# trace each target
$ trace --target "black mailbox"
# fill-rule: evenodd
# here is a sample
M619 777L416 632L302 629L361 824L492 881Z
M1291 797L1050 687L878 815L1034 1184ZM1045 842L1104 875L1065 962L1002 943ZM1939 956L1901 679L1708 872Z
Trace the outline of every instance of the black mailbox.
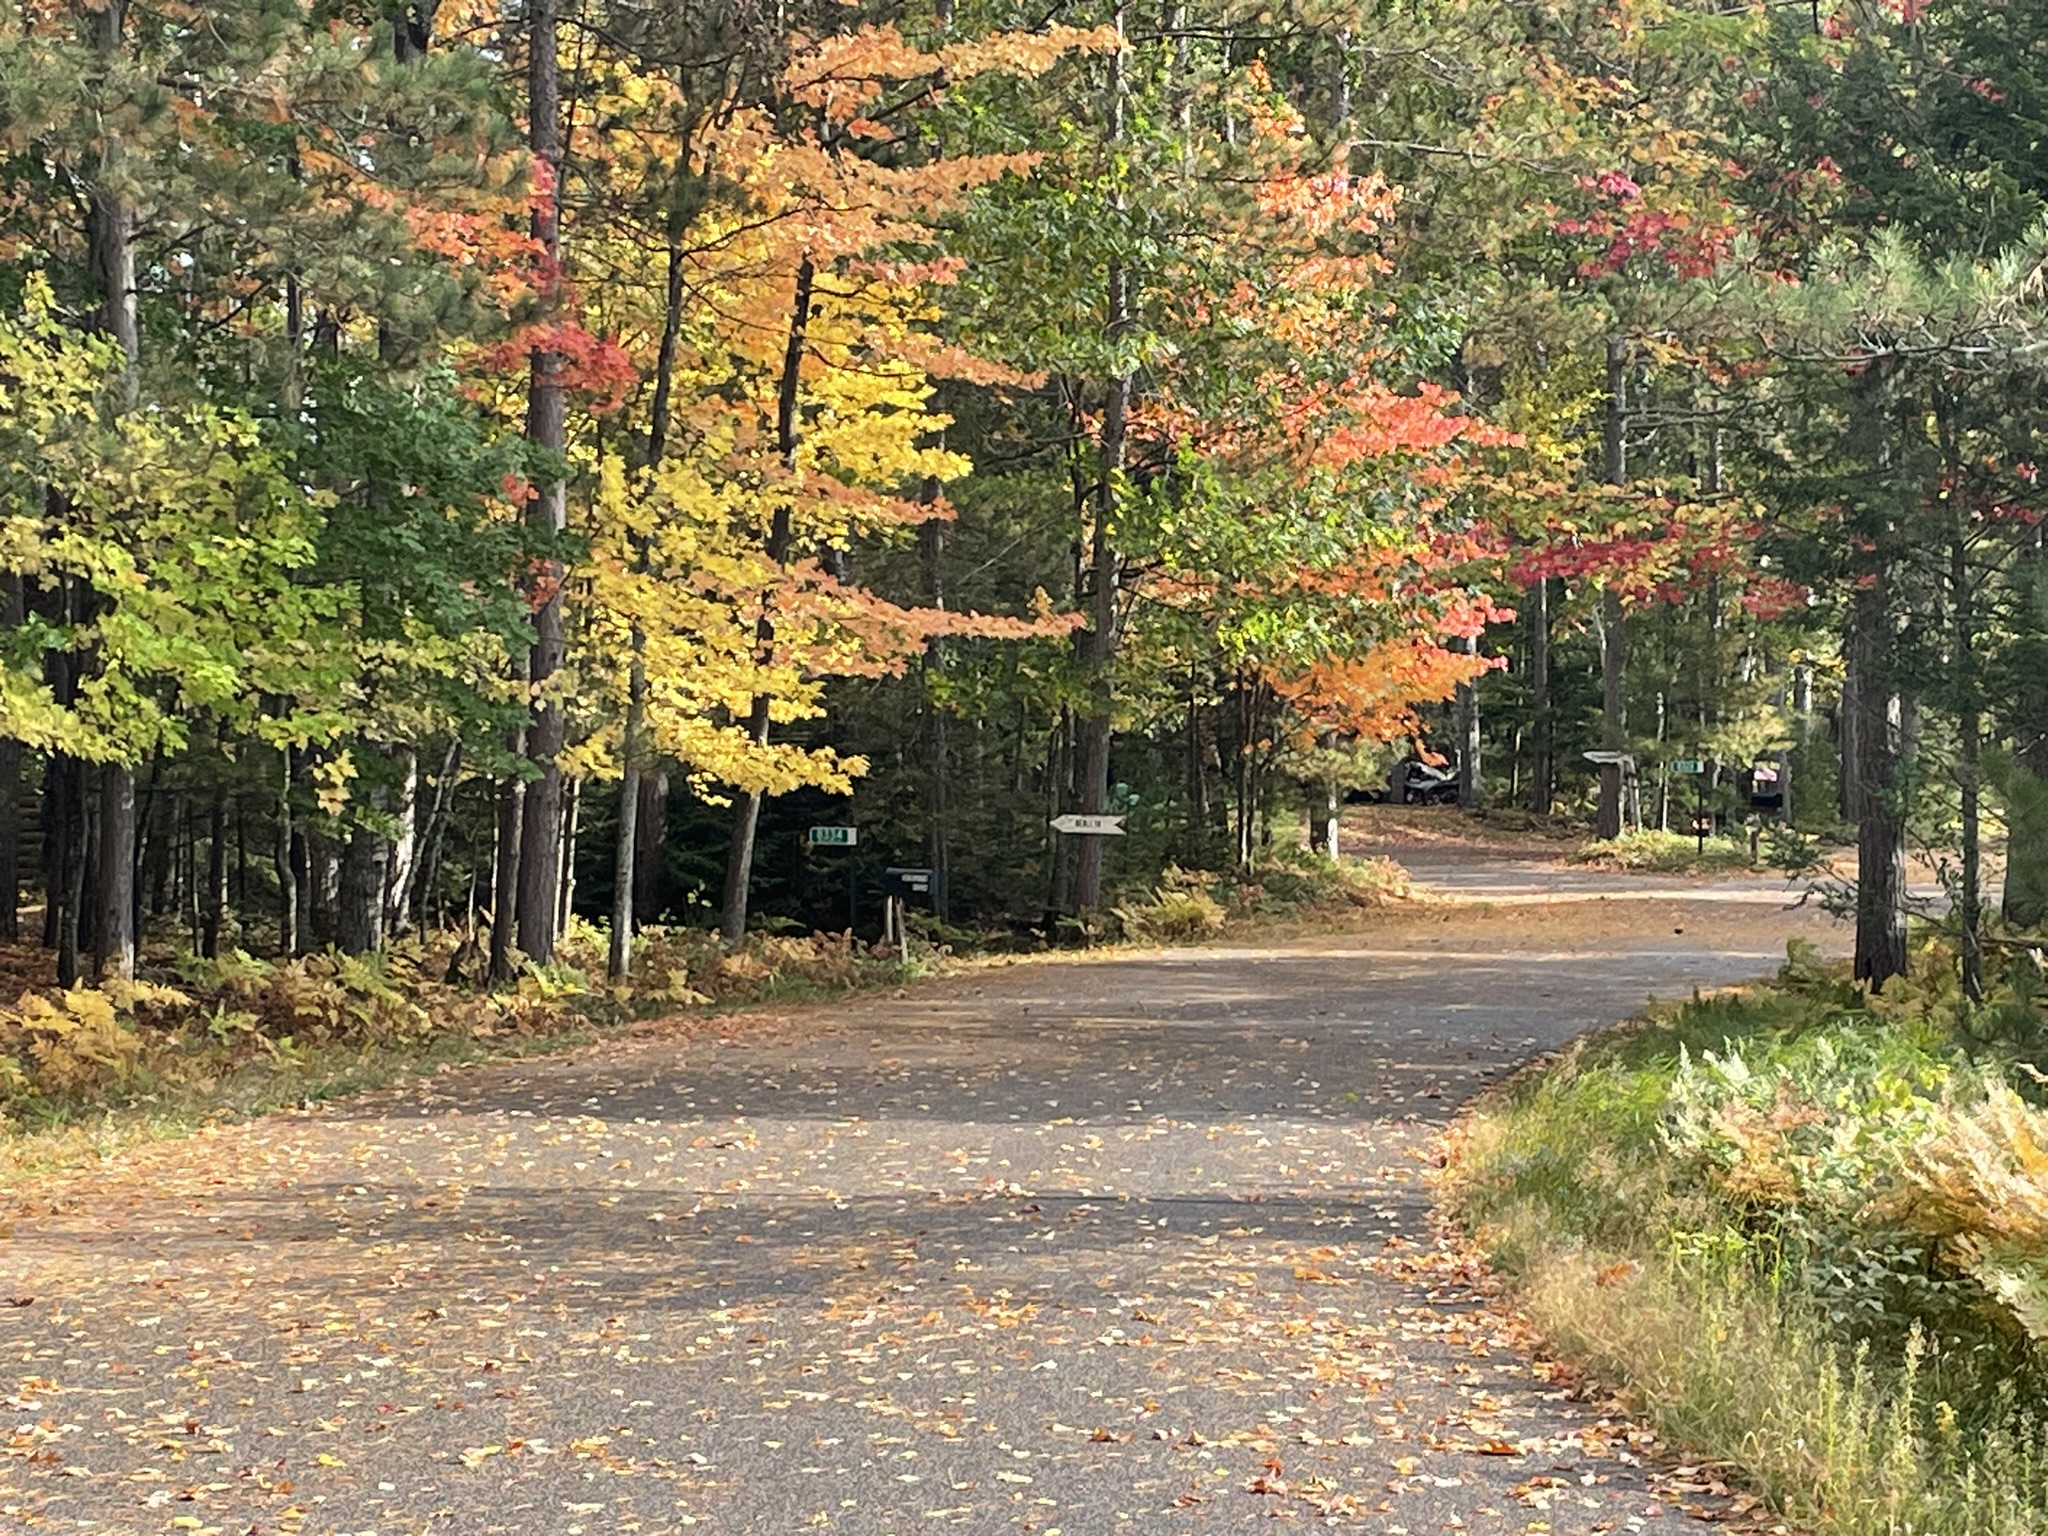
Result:
M927 897L932 893L936 873L930 868L888 868L883 872L882 889L884 895L900 898Z
M1786 768L1782 762L1756 762L1751 769L1750 782L1749 805L1752 810L1783 813L1786 806Z

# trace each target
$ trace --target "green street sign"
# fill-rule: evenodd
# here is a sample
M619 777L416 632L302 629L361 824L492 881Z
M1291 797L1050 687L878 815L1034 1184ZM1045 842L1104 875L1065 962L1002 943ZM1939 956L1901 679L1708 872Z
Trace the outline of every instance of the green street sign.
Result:
M1671 771L1678 775L1699 775L1704 773L1706 767L1702 759L1681 759L1674 761L1671 765Z
M845 847L856 846L858 842L858 829L852 826L812 826L808 832L808 843L812 846L834 846Z

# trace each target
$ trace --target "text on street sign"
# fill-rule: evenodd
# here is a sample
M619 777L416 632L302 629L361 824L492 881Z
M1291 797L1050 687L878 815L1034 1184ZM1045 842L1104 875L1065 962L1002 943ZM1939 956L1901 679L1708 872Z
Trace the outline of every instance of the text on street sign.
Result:
M1054 818L1050 824L1054 830L1070 835L1124 836L1123 822L1125 818L1120 815L1090 815L1069 813Z

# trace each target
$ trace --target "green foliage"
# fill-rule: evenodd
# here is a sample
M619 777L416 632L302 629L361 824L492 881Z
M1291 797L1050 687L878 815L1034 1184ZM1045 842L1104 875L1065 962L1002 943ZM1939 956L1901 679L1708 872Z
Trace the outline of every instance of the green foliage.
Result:
M1985 764L1987 779L2004 801L2008 831L2004 902L2006 918L2022 928L2048 927L2048 784L2009 753L1998 752L1987 755Z
M0 445L9 468L0 482L0 570L31 583L54 600L4 637L14 653L0 697L0 730L27 744L95 760L135 763L156 749L184 746L196 711L252 726L268 697L293 701L291 713L261 726L277 740L331 736L339 726L343 595L299 580L312 561L326 497L307 493L251 415L204 405L176 412L111 413L108 402L124 365L117 350L60 324L47 286L30 284L24 311L0 321ZM39 659L70 657L81 678L74 696L62 698Z

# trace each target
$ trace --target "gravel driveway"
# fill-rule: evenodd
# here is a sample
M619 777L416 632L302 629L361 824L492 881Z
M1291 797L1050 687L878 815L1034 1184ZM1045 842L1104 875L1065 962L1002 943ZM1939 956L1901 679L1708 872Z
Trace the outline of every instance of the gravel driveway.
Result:
M1264 1530L1270 1520L1386 1533L1699 1531L1707 1479L1655 1469L1646 1438L1556 1388L1458 1259L1435 1242L1425 1184L1433 1134L1468 1096L1527 1059L1644 1002L1768 970L1790 932L1830 936L1820 916L1610 878L1543 903L1422 912L1350 937L1001 966L851 1003L729 1019L722 1034L615 1040L570 1056L446 1074L408 1089L145 1149L117 1165L29 1191L0 1250L1 1528L129 1532L859 1533L1002 1532L1100 1536Z

